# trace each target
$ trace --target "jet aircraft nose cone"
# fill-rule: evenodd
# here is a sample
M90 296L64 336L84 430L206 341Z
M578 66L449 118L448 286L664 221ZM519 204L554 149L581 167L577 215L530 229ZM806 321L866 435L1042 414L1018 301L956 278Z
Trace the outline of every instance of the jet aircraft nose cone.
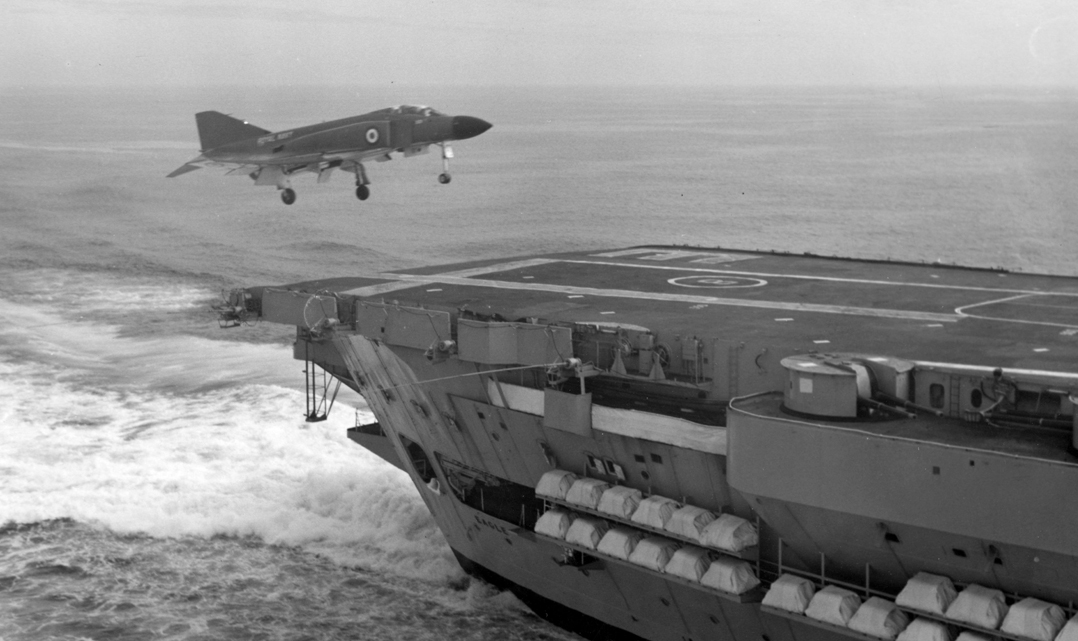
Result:
M467 116L454 116L452 120L452 135L454 139L461 140L471 138L480 135L492 127L492 124L479 118Z

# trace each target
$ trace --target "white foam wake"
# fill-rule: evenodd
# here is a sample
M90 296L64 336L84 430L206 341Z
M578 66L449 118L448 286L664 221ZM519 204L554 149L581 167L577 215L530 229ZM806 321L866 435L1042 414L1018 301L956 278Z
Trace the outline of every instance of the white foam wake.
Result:
M303 393L287 385L301 384L300 363L293 361L288 347L225 342L179 335L144 338L123 338L116 328L85 321L48 324L52 311L47 305L0 300L0 397L8 400L0 406L0 484L4 489L0 521L31 522L64 517L102 525L118 532L143 532L162 537L229 535L253 535L270 542L316 550L344 562L438 581L461 573L408 476L348 440L345 431L355 420L355 411L339 402L328 422L305 424Z

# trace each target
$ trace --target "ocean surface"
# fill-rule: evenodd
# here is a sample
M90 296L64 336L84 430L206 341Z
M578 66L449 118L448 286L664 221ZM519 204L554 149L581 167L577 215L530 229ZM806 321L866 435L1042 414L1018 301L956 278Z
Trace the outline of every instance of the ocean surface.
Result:
M574 639L532 615L515 599L463 574L407 477L346 439L345 428L371 417L360 397L342 395L328 422L305 424L302 364L291 359L289 329L267 324L222 331L209 309L223 290L448 262L563 250L663 243L949 263L1078 275L1078 93L1049 90L945 89L393 88L215 88L194 89L5 89L0 95L0 640ZM356 201L348 174L318 186L311 174L293 180L299 201L285 207L274 190L209 169L167 180L165 175L199 153L193 113L217 109L273 131L403 103L417 103L490 121L495 127L478 138L456 143L451 185L439 185L439 154L368 165L373 196Z

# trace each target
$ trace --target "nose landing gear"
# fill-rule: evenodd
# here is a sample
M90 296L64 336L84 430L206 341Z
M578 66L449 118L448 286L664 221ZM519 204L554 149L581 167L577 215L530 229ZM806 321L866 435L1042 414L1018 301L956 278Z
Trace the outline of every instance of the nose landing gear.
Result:
M439 183L444 184L448 184L451 180L451 176L449 172L449 159L453 158L454 156L452 148L446 141L440 144L442 151L442 156L443 172L438 177Z
M289 205L293 204L296 199L296 193L291 187L287 187L281 190L281 198L285 205Z
M361 184L357 186L355 192L357 199L364 201L368 199L370 195L370 189L365 185Z

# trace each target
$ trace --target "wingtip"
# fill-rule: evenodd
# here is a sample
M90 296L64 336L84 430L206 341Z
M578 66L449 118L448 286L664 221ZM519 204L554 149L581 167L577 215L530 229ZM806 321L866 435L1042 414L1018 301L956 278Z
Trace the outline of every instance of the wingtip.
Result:
M199 165L195 165L190 163L186 163L166 176L170 178L174 177L193 171L197 170L201 168Z

